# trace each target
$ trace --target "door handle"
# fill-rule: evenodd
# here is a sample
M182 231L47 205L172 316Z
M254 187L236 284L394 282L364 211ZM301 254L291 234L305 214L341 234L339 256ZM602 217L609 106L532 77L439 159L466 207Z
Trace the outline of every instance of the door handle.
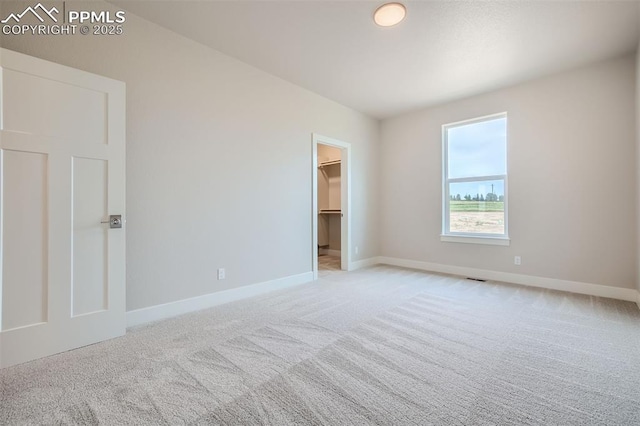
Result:
M120 215L110 215L110 219L107 221L101 221L102 224L108 223L109 224L111 229L123 228L122 227L122 216Z

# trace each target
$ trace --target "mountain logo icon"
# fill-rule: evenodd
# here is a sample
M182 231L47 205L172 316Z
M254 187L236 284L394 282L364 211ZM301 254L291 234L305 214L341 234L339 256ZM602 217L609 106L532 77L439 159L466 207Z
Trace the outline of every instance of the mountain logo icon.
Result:
M33 7L29 6L23 12L18 14L12 13L5 19L0 22L3 24L8 24L12 19L15 23L19 23L22 18L29 13L33 15L41 22L45 22L43 16L48 16L52 21L58 23L57 18L53 15L60 13L56 7L53 7L49 10L40 3Z

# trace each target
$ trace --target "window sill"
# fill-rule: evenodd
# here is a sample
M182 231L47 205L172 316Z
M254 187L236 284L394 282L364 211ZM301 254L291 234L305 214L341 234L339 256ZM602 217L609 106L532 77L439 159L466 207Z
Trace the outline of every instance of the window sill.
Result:
M457 235L446 235L442 234L441 237L441 241L444 242L460 243L473 244L491 245L508 246L510 245L510 239L507 237L489 237L485 236Z

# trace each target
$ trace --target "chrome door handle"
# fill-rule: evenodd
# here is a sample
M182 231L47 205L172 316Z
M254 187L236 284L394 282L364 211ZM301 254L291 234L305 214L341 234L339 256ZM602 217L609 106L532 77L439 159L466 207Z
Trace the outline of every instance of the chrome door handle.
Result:
M109 224L111 229L120 228L122 228L122 216L120 215L110 215L110 219L107 221L101 221L102 224L108 223Z

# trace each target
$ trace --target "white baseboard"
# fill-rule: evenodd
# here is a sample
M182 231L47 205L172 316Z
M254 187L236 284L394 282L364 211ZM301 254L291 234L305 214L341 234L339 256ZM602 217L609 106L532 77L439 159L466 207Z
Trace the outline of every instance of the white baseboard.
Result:
M251 297L313 281L313 272L307 272L300 274L286 277L208 294L187 299L130 311L126 313L126 321L127 327L131 327L180 315Z
M373 266L380 263L378 257L374 257L365 259L357 261L351 262L350 263L348 269L348 271L352 271L363 268L371 266Z
M384 264L421 270L490 280L597 296L635 302L640 309L640 292L636 290L571 281L463 267L387 257L374 257L349 263L349 271L355 270L379 264ZM313 281L313 272L307 272L301 274L204 295L196 297L126 312L126 318L127 328L188 313L294 286Z
M340 257L341 255L341 250L327 249L321 248L319 251L319 255L325 255L336 256Z
M378 263L415 269L448 274L510 283L569 292L637 302L640 308L640 295L637 290L633 289L614 287L588 283L541 277L511 273L448 265L387 257L377 257Z

